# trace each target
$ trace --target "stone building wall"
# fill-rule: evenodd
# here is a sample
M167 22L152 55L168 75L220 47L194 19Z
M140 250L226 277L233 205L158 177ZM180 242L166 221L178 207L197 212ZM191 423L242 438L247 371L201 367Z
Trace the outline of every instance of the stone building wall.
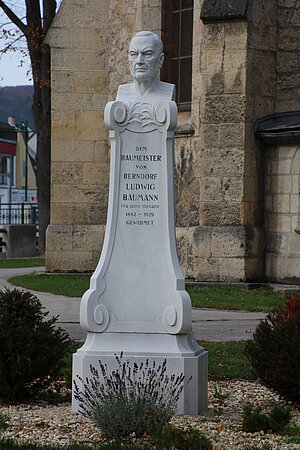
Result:
M254 137L253 126L257 117L274 111L275 80L276 0L262 3L255 0L250 3L246 16L239 21L229 20L225 13L210 5L202 25L203 32L199 57L200 66L196 82L201 86L200 95L199 123L191 139L177 139L176 147L177 227L178 244L181 263L187 276L204 281L220 281L258 279L264 276L264 240L263 217L264 205L262 172L264 155Z
M244 279L244 267L245 231L241 228L240 211L243 196L245 100L246 78L247 22L229 23L214 23L202 24L203 38L199 56L199 71L197 81L201 87L199 107L200 116L193 137L188 141L183 138L177 140L176 162L177 214L176 220L179 248L182 266L187 276L206 281L229 279L231 274L236 279Z
M257 118L283 108L291 109L293 98L289 93L284 104L284 94L297 88L299 63L298 45L292 33L299 15L295 10L296 0L237 0L230 2L203 0L194 0L192 105L191 112L179 113L175 144L175 182L176 232L180 263L186 277L206 281L234 281L263 278L265 269L264 252L264 179L263 175L265 147L254 138L253 125ZM161 0L64 0L48 36L52 52L52 73L53 99L51 224L48 229L47 238L46 267L51 271L70 270L87 271L96 266L101 250L106 219L109 167L109 145L103 119L103 111L106 102L115 98L118 85L130 81L127 59L128 43L135 32L145 29L161 34Z
M300 248L299 193L300 147L293 145L282 145L280 146L273 146L266 149L266 163L265 186L266 199L265 210L265 219L266 229L268 229L266 247L266 276L271 280L279 280L289 282L299 282L300 278Z
M109 23L110 35L109 58L109 92L110 100L114 100L116 96L119 84L123 84L132 81L127 63L128 57L128 45L134 33L144 30L150 30L160 35L161 31L161 0L109 0Z
M46 266L48 270L91 270L100 254L104 233L104 226L106 218L106 206L108 198L109 160L106 132L103 119L103 109L108 100L108 74L107 69L109 58L109 19L108 0L83 2L64 0L48 37L51 48L52 116L51 175L51 210L50 225L47 230Z
M300 251L299 218L300 207L299 198L300 187L299 180L300 157L299 144L278 144L269 145L263 142L260 146L265 158L265 226L266 238L265 275L270 280L284 282L299 282L300 276ZM275 103L274 112L299 111L300 95L300 3L296 0L278 0L277 18L276 69L275 93L274 97Z
M300 4L299 0L278 0L278 13L277 17L278 23L277 48L278 48L276 70L277 75L276 94L276 112L289 111L294 111L299 110L300 98Z
M275 108L276 82L277 27L277 0L270 0L262 2L258 0L249 1L248 18L248 40L247 63L246 97L247 101L245 127L244 193L243 204L243 223L246 228L247 237L246 262L246 279L260 279L264 278L265 266L264 254L265 246L264 207L264 185L263 181L264 171L264 150L255 138L253 130L256 119L265 115L273 113Z
M52 118L51 215L46 240L46 270L51 271L89 271L94 269L99 258L104 237L108 197L109 171L109 146L104 121L104 107L108 101L114 99L119 84L131 81L126 62L129 41L134 33L143 29L150 29L160 33L160 0L88 0L78 1L64 0L47 37L51 48Z

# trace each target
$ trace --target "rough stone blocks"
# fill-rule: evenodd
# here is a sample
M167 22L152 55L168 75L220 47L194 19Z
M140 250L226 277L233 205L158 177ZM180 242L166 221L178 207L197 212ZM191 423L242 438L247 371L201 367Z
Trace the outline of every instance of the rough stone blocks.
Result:
M47 229L47 234L46 241L47 249L46 270L50 272L63 272L67 271L84 272L94 270L99 259L101 249L104 237L105 226L101 225L67 225L60 224L56 225L49 225Z

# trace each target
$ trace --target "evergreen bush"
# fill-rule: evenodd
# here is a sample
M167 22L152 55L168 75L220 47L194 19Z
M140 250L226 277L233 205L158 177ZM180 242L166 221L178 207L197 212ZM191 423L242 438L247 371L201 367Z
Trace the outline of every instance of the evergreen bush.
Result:
M284 407L277 405L273 407L268 415L269 428L274 432L281 432L284 428L290 422L291 418L291 410L290 406Z
M261 406L254 408L249 404L245 406L243 412L243 429L246 431L253 433L253 432L270 430L274 432L281 432L291 420L291 409L289 406L285 407L278 405L273 407L268 414L263 414Z
M9 290L0 291L0 398L2 402L9 402L27 399L51 383L59 371L62 360L69 345L68 335L64 330L54 328L57 318L46 319L48 312L44 312L42 305L38 298L29 292L14 289Z
M252 340L246 342L245 353L251 364L255 376L261 379L261 381L281 394L293 401L300 402L300 295L287 295L285 299L285 304L268 314L266 318L257 327Z
M268 417L264 414L261 413L262 408L260 407L252 408L251 405L246 405L244 406L243 415L243 429L251 433L259 431L263 431L266 432L268 428Z

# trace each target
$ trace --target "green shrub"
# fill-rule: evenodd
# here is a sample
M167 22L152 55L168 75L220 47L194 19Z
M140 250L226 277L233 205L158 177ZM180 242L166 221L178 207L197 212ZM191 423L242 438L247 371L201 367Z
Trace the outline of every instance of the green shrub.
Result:
M300 436L295 436L286 438L285 439L284 441L288 444L300 444Z
M300 440L300 425L294 424L294 423L289 425L284 428L284 434L291 437L298 437Z
M99 360L100 372L91 366L91 378L84 381L78 375L77 377L81 383L81 390L75 381L74 384L74 397L79 403L79 411L88 416L105 435L111 438L129 437L132 432L137 436L141 436L156 422L166 423L175 412L178 400L183 388L184 376L166 375L166 360L156 368L155 360L150 367L149 361L141 362L139 367L135 362L132 369L128 361L122 362L122 352L120 358L116 355L117 369L110 374L105 366Z
M1 412L0 413L0 430L4 430L4 429L8 428L9 424L9 421L10 417L8 415Z
M269 427L273 432L279 432L283 430L286 425L290 422L291 418L291 408L288 406L284 408L285 407L278 406L274 406L268 415L268 419Z
M57 373L59 380L58 380L39 392L38 398L51 404L55 404L64 402L68 402L71 400L72 378L72 356L82 344L75 341L70 341L66 352L61 362L60 368L58 374ZM61 382L62 378L64 381L63 385Z
M274 389L281 394L294 401L300 402L300 295L296 296L286 296L286 302L284 306L279 307L269 314L257 327L252 340L246 342L245 353L249 360L256 377L260 378L266 385Z
M69 341L67 333L60 329L55 329L56 317L46 320L48 312L44 312L40 300L29 292L14 289L13 291L8 290L0 291L0 399L4 402L10 402L29 398L51 383L59 371L62 360L69 345Z
M72 341L71 340L67 351L64 356L59 374L59 376L63 378L64 379L66 383L66 387L71 390L72 388L72 364L73 354L83 345L82 342Z
M212 450L212 444L200 431L191 428L186 431L176 428L169 424L156 423L154 427L149 430L149 434L153 443L157 449L172 450L176 449L185 450Z
M291 409L289 406L285 407L279 406L274 406L271 410L267 415L261 413L262 408L260 407L253 408L251 405L245 405L243 412L243 430L250 432L263 431L265 432L269 429L274 432L278 432L283 431L284 427L290 422L291 416Z
M244 406L243 415L243 429L246 431L253 433L253 432L262 431L266 432L268 428L268 419L266 415L261 413L262 408L260 407L252 408L251 405L246 405Z

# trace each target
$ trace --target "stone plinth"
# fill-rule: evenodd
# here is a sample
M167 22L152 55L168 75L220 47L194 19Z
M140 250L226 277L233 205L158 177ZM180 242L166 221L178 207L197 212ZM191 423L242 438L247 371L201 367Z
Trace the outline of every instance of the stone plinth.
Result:
M36 225L6 225L2 227L6 230L3 237L3 240L6 244L6 254L8 258L32 257L37 256L36 237Z
M153 360L159 365L166 359L167 374L185 374L185 380L191 379L188 384L186 382L178 404L178 413L193 415L197 415L201 411L207 408L207 370L208 364L207 360L208 353L201 348L196 342L192 333L187 335L135 334L101 333L103 334L89 333L87 339L83 347L81 347L73 357L73 374L79 374L83 379L91 377L90 365L98 368L100 359L103 364L107 364L111 371L117 368L115 359L115 355L120 355L120 350L123 350L123 361L128 361L132 367L134 363L140 364L148 359L151 367ZM73 410L77 411L78 407L77 403L73 398ZM78 385L78 378L76 382Z

